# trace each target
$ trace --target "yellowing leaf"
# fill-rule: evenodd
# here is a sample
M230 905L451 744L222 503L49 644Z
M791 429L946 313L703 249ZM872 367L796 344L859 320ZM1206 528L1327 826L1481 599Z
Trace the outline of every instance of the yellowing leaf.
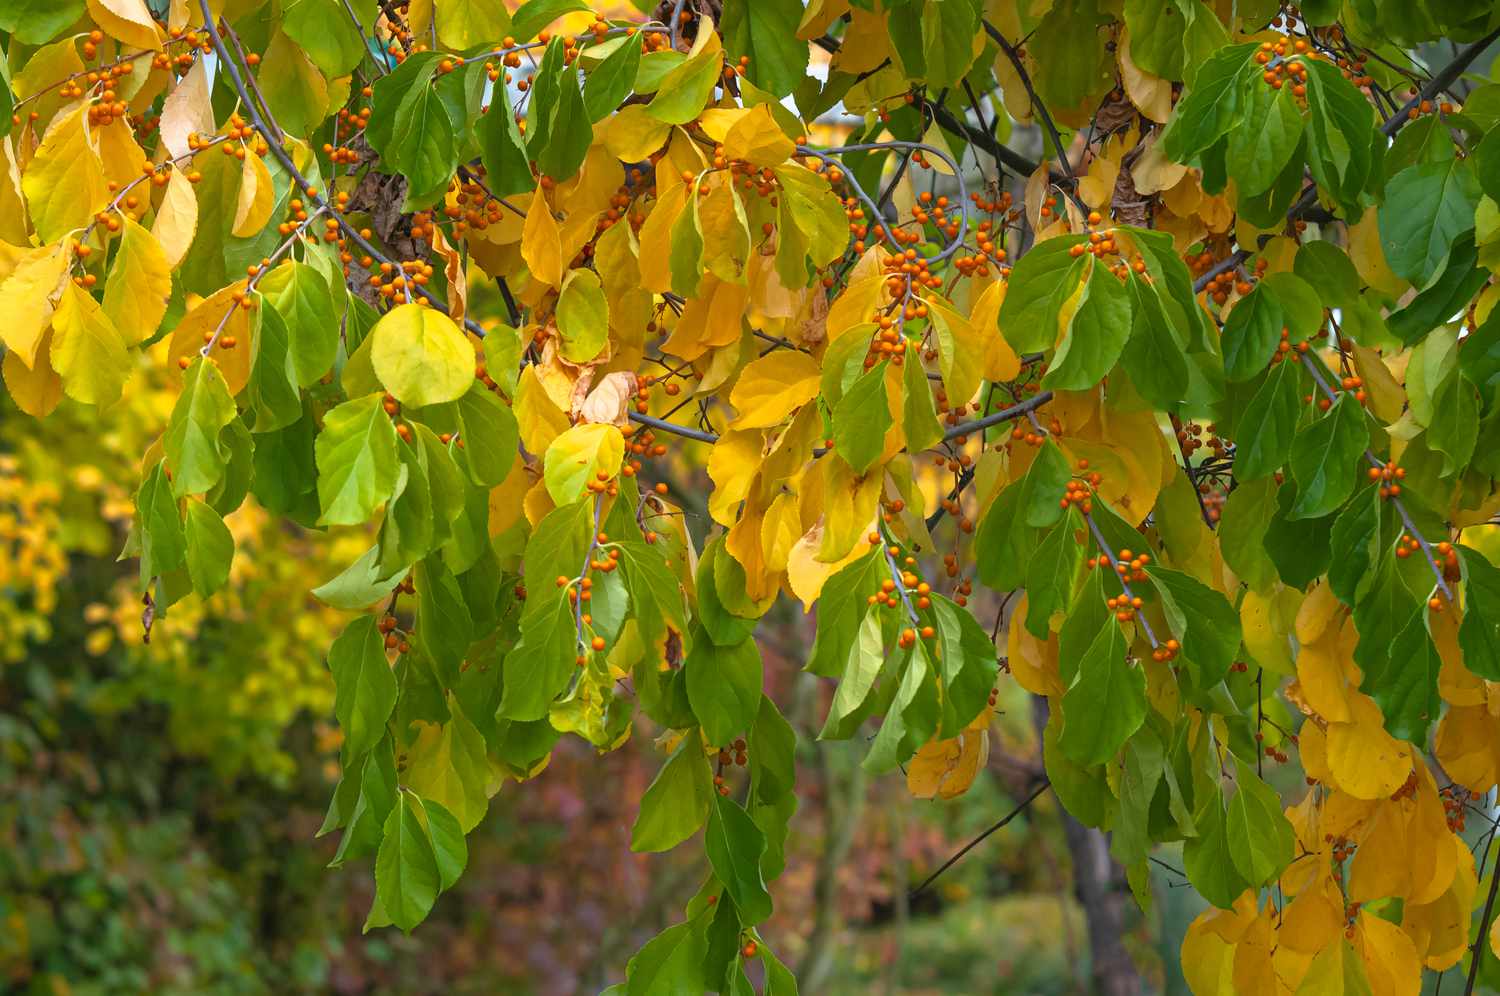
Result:
M819 521L798 540L789 553L786 569L789 586L798 599L804 603L804 611L810 611L827 580L849 563L868 552L868 545L856 545L843 560L830 563L819 560L818 554L823 544L823 525Z
M672 229L678 216L688 203L693 188L679 182L665 190L659 187L655 205L639 231L639 261L642 289L663 294L671 289L672 281L670 261Z
M154 237L136 222L126 219L122 225L120 241L106 281L103 308L128 343L134 345L153 334L164 316L171 293L171 267L160 245Z
M164 257L171 268L178 265L191 247L197 227L198 213L197 197L192 184L181 170L172 170L163 197L152 226L152 233L160 244Z
M397 306L380 318L372 330L371 360L375 373L386 390L404 405L418 407L455 401L464 395L474 380L476 360L473 346L454 321L444 313L414 302Z
M1340 789L1358 799L1378 799L1388 797L1404 784L1412 769L1411 746L1392 737L1385 731L1381 711L1374 701L1361 693L1353 692L1349 702L1350 722L1329 722L1327 734L1327 759L1334 780Z
M1122 26L1117 48L1117 55L1121 77L1126 94L1142 115L1158 123L1166 123L1172 107L1172 82L1153 75L1139 68L1133 60L1130 49L1129 31Z
M971 308L970 322L984 344L984 378L996 382L1007 382L1017 378L1021 369L1020 358L1003 335L999 332L998 317L1008 285L997 280L985 287Z
M734 422L736 428L765 428L779 423L818 394L821 371L816 360L801 351L786 349L772 352L753 361L745 367L730 395L730 401L738 413Z
M528 209L522 234L521 251L533 277L542 283L555 287L561 285L563 270L561 236L546 197L539 193L534 196Z
M118 399L123 385L130 372L131 363L124 339L104 312L88 293L70 282L65 285L54 316L51 360L62 380L64 391L71 397L84 403L106 406Z
M795 145L781 130L771 113L769 104L761 104L751 109L732 126L723 140L725 157L732 160L743 160L760 167L776 166L790 158L795 150Z
M162 46L160 33L144 0L86 0L90 18L106 33L134 49L160 50Z
M174 158L186 155L190 151L188 139L192 135L208 136L216 130L210 98L207 71L204 60L196 60L188 72L168 94L164 101L159 128L163 145Z
M29 250L20 259L10 274L0 285L0 336L8 350L16 352L27 365L32 364L52 317L55 297L64 280L68 265L68 255L61 244Z
M1433 902L1424 904L1408 903L1404 904L1401 928L1411 939L1423 966L1436 971L1443 971L1458 963L1468 949L1472 918L1478 884L1473 856L1464 840L1456 835L1448 834L1442 842L1453 850L1456 873L1448 889Z
M623 436L618 428L609 424L583 424L572 427L552 441L544 456L544 475L548 492L556 504L563 505L577 500L585 494L590 483L597 483L602 478L612 478L618 473L624 450Z
M51 413L58 406L63 393L61 379L51 365L49 351L51 332L50 328L44 335L31 367L27 366L19 353L13 350L6 350L0 368L6 388L19 409L35 417L41 417Z
M137 142L131 127L125 118L112 118L109 123L95 129L94 136L107 182L113 182L119 187L141 178L146 159L145 153Z
M1477 793L1486 792L1500 780L1500 722L1484 705L1462 706L1455 705L1447 710L1438 724L1434 742L1434 752L1443 769L1453 780Z
M243 162L238 200L231 233L236 237L245 238L258 234L270 219L274 207L275 197L273 182L268 169L259 156L247 152Z
M89 105L81 103L77 109L53 122L36 153L23 174L23 190L37 235L45 242L53 242L86 225L108 203L109 193L101 161L88 133L86 121Z

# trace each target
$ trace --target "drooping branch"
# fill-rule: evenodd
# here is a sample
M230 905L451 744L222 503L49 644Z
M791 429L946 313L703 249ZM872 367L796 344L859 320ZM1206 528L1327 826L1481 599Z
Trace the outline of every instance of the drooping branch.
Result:
M909 893L909 899L913 900L926 890L940 876L991 835L1007 825L1019 816L1039 797L1051 786L1050 779L1044 777L1025 799L1003 817L964 846L946 861L925 880Z

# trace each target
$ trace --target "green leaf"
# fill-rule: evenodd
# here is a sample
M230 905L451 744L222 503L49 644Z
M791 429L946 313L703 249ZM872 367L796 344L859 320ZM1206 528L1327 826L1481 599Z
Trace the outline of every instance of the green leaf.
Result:
M1038 530L1027 525L1025 512L1028 489L1024 479L1008 486L1000 492L981 521L976 536L977 572L982 583L995 590L1008 590L1022 586L1026 577L1026 568L1038 542Z
M1356 495L1334 521L1330 537L1332 559L1328 573L1329 582L1338 599L1348 605L1356 604L1358 594L1369 580L1368 573L1376 560L1380 528L1382 503L1376 485L1369 485Z
M251 342L252 366L246 394L249 410L254 413L256 434L271 432L296 423L302 414L302 404L291 354L290 333L282 316L270 302L263 300L254 313L257 326Z
M689 702L710 744L726 747L739 734L749 730L759 708L762 688L762 664L759 650L754 640L748 637L732 647L720 647L705 638L695 640L684 664Z
M1131 303L1125 286L1102 265L1096 265L1085 286L1084 295L1052 360L1042 382L1044 388L1055 390L1085 390L1098 384L1118 361L1131 332Z
M762 877L760 862L766 848L766 837L746 812L738 803L715 794L705 835L705 846L711 867L740 912L742 922L748 927L766 920L772 912L772 902Z
M1084 257L1072 255L1071 249L1085 241L1084 236L1060 236L1044 241L1020 257L1010 274L1007 291L998 318L1003 334L1017 352L1039 352L1052 349L1057 340L1059 312L1063 303L1075 291L1084 272Z
M1222 909L1229 909L1250 884L1239 871L1236 857L1228 835L1228 825L1222 797L1216 785L1195 814L1198 836L1188 838L1183 845L1184 867L1189 881L1207 901Z
M550 42L533 80L528 113L527 150L542 175L563 179L573 175L582 164L593 138L591 124L579 88L576 69L565 60L563 53L563 38L557 37Z
M809 45L798 37L798 29L804 12L801 0L725 0L720 28L726 51L732 61L748 55L747 77L757 86L779 98L786 97L804 78L809 56ZM967 41L974 36L971 29Z
M1246 94L1252 78L1260 74L1250 59L1257 47L1253 42L1221 49L1200 65L1189 84L1188 91L1174 108L1171 120L1162 136L1163 151L1177 162L1186 162L1227 134L1242 119L1245 109ZM1136 45L1138 36L1132 33L1132 45Z
M365 552L361 557L333 579L311 591L314 596L332 607L351 611L365 608L385 597L404 579L405 568L389 575L383 575L380 570L380 547L376 546Z
M1359 298L1363 282L1348 254L1331 242L1314 240L1303 243L1298 250L1294 262L1294 273L1308 283L1320 298L1333 307L1348 308Z
M1046 639L1053 614L1066 613L1069 607L1078 572L1083 560L1083 547L1075 537L1075 530L1086 528L1071 508L1064 519L1043 538L1026 570L1026 586L1028 601L1026 628L1039 639Z
M1174 632L1181 635L1182 652L1197 668L1200 687L1207 688L1216 685L1227 673L1239 649L1241 634L1239 615L1223 594L1185 573L1154 564L1148 565L1148 573L1163 602L1163 611Z
M863 474L878 461L884 451L886 433L893 422L885 384L887 363L880 363L857 378L836 405L832 414L833 436L837 452L857 472Z
M695 834L707 818L711 801L715 794L710 766L697 737L687 736L643 793L638 814L632 828L631 849L638 852L658 852L668 850Z
M137 518L141 543L140 577L143 587L154 577L171 573L184 565L186 554L186 537L177 504L165 475L163 464L157 463L145 477L136 496Z
M12 33L21 41L30 45L42 45L52 40L61 32L78 21L84 10L84 0L7 0L6 4L0 6L0 30Z
M1382 246L1390 270L1420 288L1439 272L1456 237L1474 227L1474 213L1481 193L1469 159L1454 159L1446 162L1418 164L1402 170L1386 183L1384 201L1377 212Z
M1468 547L1460 547L1464 573L1465 614L1459 629L1459 642L1464 655L1464 666L1476 675L1490 681L1500 681L1500 569L1495 568L1483 555Z
M1253 886L1258 887L1272 881L1293 860L1295 841L1293 829L1284 814L1278 793L1256 775L1255 771L1241 759L1236 758L1237 795L1229 802L1224 831L1234 869Z
M764 695L749 739L750 753L749 762L753 788L753 798L762 804L768 804L792 792L795 784L796 733L770 698Z
M859 637L860 628L868 610L867 597L886 575L886 563L878 547L839 570L825 583L817 604L816 622L817 630L805 669L814 674L829 678L839 678L845 674L850 652Z
M406 792L399 792L384 827L384 833L375 863L376 903L392 923L408 933L427 916L437 897L440 881L435 851L417 810L417 805ZM366 922L366 931L372 924L374 913L372 909L371 921Z
M1477 440L1481 403L1476 386L1459 370L1453 370L1440 386L1433 399L1432 417L1427 427L1427 442L1431 448L1444 454L1443 475L1450 476L1466 469L1474 453Z
M1173 80L1183 80L1188 68L1199 63L1227 41L1226 33L1215 15L1195 0L1128 0L1124 6L1124 20L1130 32L1131 56L1136 65L1154 75Z
M1376 673L1366 673L1360 687L1379 704L1387 730L1391 735L1425 748L1429 724L1439 718L1441 706L1438 683L1442 660L1426 626L1426 607L1420 603L1391 643L1383 665Z
M502 91L496 91L497 97L476 123L476 135L486 173L487 185L496 197L505 197L527 192L534 188L534 180L524 142L512 110Z
M627 37L588 74L583 91L583 103L590 122L597 123L615 111L632 91L639 71L641 47L634 37Z
M1049 527L1060 521L1065 513L1061 501L1072 474L1067 458L1057 444L1049 437L1043 442L1024 478L1025 494L1025 521L1028 526Z
M1302 138L1304 121L1291 87L1276 88L1252 84L1249 88L1245 122L1229 133L1226 155L1226 163L1241 195L1254 195L1270 189L1292 157ZM1132 35L1132 55L1136 37Z
M1295 273L1279 272L1265 276L1260 285L1274 295L1282 310L1284 325L1288 328L1290 341L1296 342L1311 338L1318 333L1324 322L1324 303L1310 284Z
M458 583L441 559L434 556L426 559L417 565L414 578L418 600L416 620L416 631L423 647L429 655L448 688L456 687L461 666L473 636L472 619Z
M351 525L365 522L393 494L399 467L395 428L383 408L380 394L349 400L328 413L316 443L319 500L322 513L318 521L323 525Z
M881 670L884 660L884 645L880 615L872 611L865 614L862 622L858 624L857 637L848 644L846 661L831 703L828 715L820 738L831 736L845 718L855 714L867 699ZM820 602L820 624L822 614Z
M234 550L234 540L219 513L205 503L188 499L185 527L186 564L194 591L203 598L211 596L227 583Z
M650 115L668 124L683 125L697 118L709 100L719 80L723 63L722 50L710 44L668 73L661 81L647 110Z
M365 40L350 19L352 13L366 30L373 31L377 12L374 0L352 0L347 12L340 0L288 0L282 6L282 26L288 36L300 46L324 74L331 78L346 75L361 62L366 50Z
M1124 369L1141 396L1159 409L1172 411L1184 400L1189 378L1185 344L1179 336L1175 325L1167 316L1157 288L1132 272L1128 285L1132 303L1132 319L1131 334L1121 358Z
M340 327L328 285L321 274L311 265L291 261L271 270L258 286L264 301L274 308L286 326L297 386L310 387L332 369L338 353Z
M426 825L433 847L439 878L440 891L445 891L458 881L467 863L467 847L463 830L456 817L436 800L428 799L414 799L414 803L420 806L426 817Z
M704 239L699 221L699 197L693 196L688 204L680 213L673 223L669 261L673 292L688 299L696 296L703 273Z
M235 419L236 407L219 366L210 359L198 357L184 374L183 389L172 411L163 441L163 448L172 477L173 494L179 497L208 491L220 480L228 461L228 453L220 441L221 431Z
M494 487L505 480L516 461L520 429L513 411L478 381L473 381L457 403L459 437L464 445L456 451L463 454L462 464L466 465L471 482L482 487Z
M519 42L530 41L556 19L569 12L590 10L590 5L584 0L529 0L517 9L512 16L510 33Z
M912 454L920 453L941 441L945 431L937 415L931 388L921 364L913 359L903 363L903 384L904 392L902 424L907 444L907 451Z
M1235 438L1234 474L1237 481L1250 481L1269 476L1287 463L1292 447L1301 405L1300 366L1294 359L1272 364L1271 370L1248 404L1236 427Z
M1323 518L1301 518L1294 511L1299 495L1299 487L1295 481L1288 481L1277 490L1274 479L1266 479L1275 497L1275 507L1268 523L1248 523L1252 531L1259 532L1261 547L1273 564L1281 580L1290 587L1303 588L1328 569L1331 557L1330 546L1331 516ZM1226 521L1221 521L1221 533L1230 524Z
M1125 658L1128 647L1121 626L1112 616L1107 616L1078 665L1077 674L1062 698L1063 726L1057 742L1059 749L1074 762L1085 765L1101 764L1111 760L1145 720L1147 709L1145 673L1141 668L1129 666Z
M719 981L706 979L702 966L709 949L703 928L713 913L705 912L693 921L674 925L668 928L646 943L627 964L624 996L657 996L662 993L683 996L702 993L717 985Z
M1351 494L1357 479L1358 461L1369 440L1363 410L1351 394L1343 392L1327 414L1298 432L1293 441L1289 461L1293 476L1298 486L1298 497L1291 513L1292 518L1318 518L1336 511Z
M396 681L386 657L383 638L373 615L366 614L354 619L334 641L328 652L329 665L334 678L336 691L334 710L344 737L346 749L350 758L359 758L383 737L397 698Z
M1372 147L1385 148L1386 139L1374 130L1374 109L1363 93L1344 77L1340 68L1322 60L1304 61L1308 71L1305 77L1307 103L1309 111L1309 169L1319 186L1343 205L1353 215L1360 211L1359 197L1371 178L1373 163Z
M1279 301L1265 284L1259 284L1235 304L1224 325L1222 340L1225 377L1231 381L1245 381L1264 370L1274 354L1286 321Z
M595 359L608 341L609 308L598 275L588 269L575 269L570 271L564 280L556 306L556 319L562 342L560 353L570 363L583 364Z
M890 770L911 757L928 740L938 727L940 719L938 689L928 648L923 640L917 640L904 654L902 677L882 723L862 766L870 774L880 774Z

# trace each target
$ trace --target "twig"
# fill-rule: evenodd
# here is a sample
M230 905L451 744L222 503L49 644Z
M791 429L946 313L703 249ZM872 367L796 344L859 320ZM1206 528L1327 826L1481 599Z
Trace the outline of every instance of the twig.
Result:
M1051 786L1050 779L1044 778L1039 785L1015 808L959 850L917 887L909 893L909 899L914 900L923 892L941 875L989 836L1005 826L1016 818L1033 802Z

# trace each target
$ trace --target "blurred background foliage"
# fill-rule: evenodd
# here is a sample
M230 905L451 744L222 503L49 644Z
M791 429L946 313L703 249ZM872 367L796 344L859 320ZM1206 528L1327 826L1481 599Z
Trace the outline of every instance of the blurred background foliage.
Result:
M687 855L633 855L627 846L636 803L660 763L652 729L637 727L632 745L604 757L573 740L532 783L504 787L471 842L470 871L412 938L389 930L360 935L371 879L362 869L326 869L334 844L314 838L337 775L332 683L322 655L341 619L306 594L364 549L358 533L311 533L273 520L249 502L229 518L239 551L230 588L206 604L190 599L155 620L146 643L134 561L120 561L141 454L162 429L173 399L159 375L165 360L147 357L122 403L102 414L70 403L41 423L0 407L0 991L24 993L592 993L617 977L629 952L676 917L672 905L702 874ZM913 801L900 777L867 782L857 764L863 744L816 742L828 691L798 670L812 635L811 619L783 604L762 625L770 691L799 729L800 804L769 935L813 993L1058 993L1087 991L1089 938L1071 889L1069 853L1055 801L1047 795L910 904L905 895L955 849L1015 806L1038 765L1029 702L1013 683L1003 682L988 767L970 793L952 802ZM1166 973L1197 902L1165 872L1156 909L1135 921L1128 945L1156 990L1176 988ZM707 493L700 469L680 467L681 491Z

